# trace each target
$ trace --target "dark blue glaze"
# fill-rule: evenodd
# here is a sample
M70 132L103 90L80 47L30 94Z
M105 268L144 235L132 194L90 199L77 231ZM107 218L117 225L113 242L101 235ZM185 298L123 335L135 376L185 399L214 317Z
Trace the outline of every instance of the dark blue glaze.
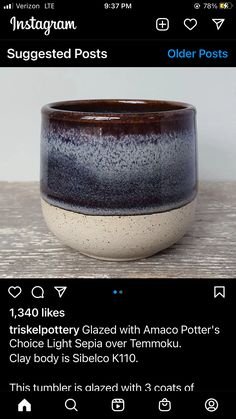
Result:
M147 214L165 211L180 207L192 201L196 195L197 189L195 116L194 107L177 113L173 112L162 112L165 116L151 118L147 122L145 115L123 120L119 118L119 113L115 114L108 119L101 117L94 118L92 113L77 121L74 116L69 117L69 112L57 112L43 112L41 151L41 189L42 197L49 203L65 209L85 214L100 215L118 215Z

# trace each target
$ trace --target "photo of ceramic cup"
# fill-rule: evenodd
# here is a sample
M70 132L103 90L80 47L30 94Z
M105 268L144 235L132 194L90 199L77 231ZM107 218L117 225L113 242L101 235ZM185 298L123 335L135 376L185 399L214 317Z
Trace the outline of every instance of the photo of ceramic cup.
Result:
M47 104L42 109L41 166L41 198L43 214L49 229L65 244L86 255L100 259L121 261L138 259L150 256L172 245L184 235L193 222L197 192L196 109L191 105L178 102L150 100L80 100Z

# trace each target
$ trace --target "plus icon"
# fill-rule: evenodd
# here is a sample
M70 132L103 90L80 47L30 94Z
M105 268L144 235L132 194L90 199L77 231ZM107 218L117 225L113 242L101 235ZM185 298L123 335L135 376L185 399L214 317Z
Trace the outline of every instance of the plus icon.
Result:
M158 18L156 21L156 29L159 31L167 31L169 28L169 19L165 18Z

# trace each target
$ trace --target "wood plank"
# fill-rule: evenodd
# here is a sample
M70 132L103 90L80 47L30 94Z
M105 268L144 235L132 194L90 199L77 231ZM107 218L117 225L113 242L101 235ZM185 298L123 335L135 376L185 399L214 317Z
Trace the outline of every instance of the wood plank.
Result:
M37 182L19 183L0 182L0 278L79 278L83 277L116 278L122 277L135 278L187 278L191 277L202 278L236 278L236 182L202 182L200 186L196 221L192 228L184 238L172 247L150 258L129 262L106 262L86 257L60 243L48 230L43 220L40 207L39 186Z

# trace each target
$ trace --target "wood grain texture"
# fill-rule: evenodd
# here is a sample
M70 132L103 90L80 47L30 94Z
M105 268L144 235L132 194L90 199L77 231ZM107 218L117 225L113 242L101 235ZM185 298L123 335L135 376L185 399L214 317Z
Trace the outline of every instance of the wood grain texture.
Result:
M100 261L86 257L60 243L48 230L43 220L40 206L39 187L37 182L21 183L14 183L0 182L0 278L79 278L83 277L114 278L126 277L131 278L187 278L191 277L202 278L235 278L236 274L236 182L219 182L215 183L207 182L200 184L196 221L192 228L181 241L170 248L150 258L129 262L110 262Z

